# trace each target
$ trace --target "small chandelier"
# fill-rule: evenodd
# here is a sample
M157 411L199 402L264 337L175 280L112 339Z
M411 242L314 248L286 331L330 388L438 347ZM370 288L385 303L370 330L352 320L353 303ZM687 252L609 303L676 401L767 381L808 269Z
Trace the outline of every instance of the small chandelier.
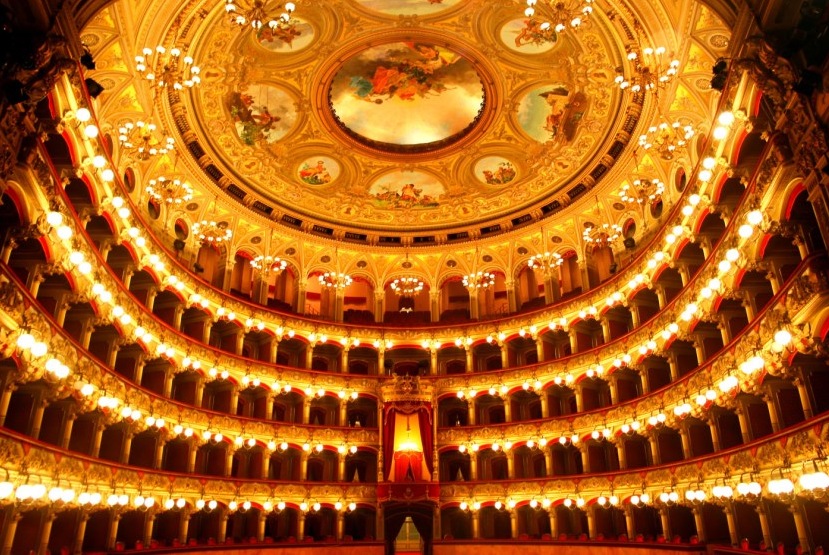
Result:
M139 120L138 122L127 121L119 127L119 141L120 149L131 154L140 161L145 161L154 156L166 154L174 149L174 141L173 137L159 138L156 135L157 128L155 124Z
M177 178L173 179L169 179L164 176L160 176L149 180L145 189L152 200L171 205L179 205L191 200L193 196L193 190L190 184Z
M259 272L263 276L267 276L271 274L277 275L287 268L287 262L279 257L271 255L258 255L251 260L250 265L253 269Z
M608 246L621 238L623 233L622 227L616 223L612 224L604 223L600 225L591 225L585 228L583 232L583 239L586 244L598 247Z
M194 223L192 227L192 231L202 244L218 245L224 242L229 241L232 237L232 230L224 223L218 223L213 220L206 219L199 222Z
M547 33L552 30L559 34L567 29L577 29L587 22L593 11L593 0L548 0L544 10L544 14L539 18L543 21L535 28L542 33ZM527 7L524 12L525 17L533 18L536 12L535 8L538 0L526 0ZM550 34L554 40L554 35Z
M463 285L471 291L488 288L493 286L495 282L495 275L490 272L485 272L480 271L463 276Z
M665 190L665 185L659 178L647 179L643 179L637 178L632 180L631 184L625 184L620 191L620 195L623 202L634 204L634 203L642 205L646 204L654 204L660 201Z
M253 0L252 5L248 8L244 8L240 0L226 0L225 5L225 10L231 17L231 22L241 27L250 24L255 31L259 31L265 24L272 29L288 24L295 9L295 4L291 2L287 2L281 7L284 11L276 17L272 16L276 14L269 14L265 7L266 0Z
M635 94L642 92L657 92L659 88L664 88L672 79L678 75L680 64L679 60L668 54L666 47L661 45L657 46L648 45L643 47L642 42L643 29L638 21L634 21L634 30L637 36L637 45L627 45L627 60L630 62L632 73L626 74L625 69L621 67L617 68L617 75L614 81L622 91L630 91Z
M325 288L344 289L353 283L353 280L350 275L340 272L326 272L318 276L320 285Z
M201 81L200 76L200 69L195 63L193 58L189 56L182 56L180 48L172 48L168 51L165 47L160 45L153 49L145 47L140 55L135 57L136 69L144 78L157 88L165 88L170 87L178 91L198 85Z
M679 119L672 122L663 121L656 125L650 126L645 133L641 134L638 141L639 147L646 151L653 150L662 160L669 160L673 159L675 155L687 148L688 142L695 134L694 128L690 124L682 123Z
M563 259L561 255L557 253L546 252L532 255L528 261L528 265L531 269L543 271L545 273L549 273L554 269L562 265Z
M390 288L398 295L404 297L411 297L420 293L424 288L424 282L413 276L405 276L407 277L397 278L390 284Z

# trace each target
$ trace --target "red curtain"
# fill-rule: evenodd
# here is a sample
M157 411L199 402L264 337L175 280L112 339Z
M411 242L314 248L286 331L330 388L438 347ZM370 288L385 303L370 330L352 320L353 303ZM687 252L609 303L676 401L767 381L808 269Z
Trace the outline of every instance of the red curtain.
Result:
M420 428L423 447L423 454L427 468L432 475L433 471L433 431L431 406L427 405L426 407L422 407L418 412L418 423Z
M383 451L384 463L383 467L384 475L384 480L388 481L393 463L394 447L395 419L396 411L392 410L391 406L386 406L384 421L383 436Z

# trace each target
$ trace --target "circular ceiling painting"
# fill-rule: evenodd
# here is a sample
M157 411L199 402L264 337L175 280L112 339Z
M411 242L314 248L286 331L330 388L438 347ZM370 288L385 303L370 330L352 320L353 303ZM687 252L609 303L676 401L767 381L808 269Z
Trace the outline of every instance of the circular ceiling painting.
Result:
M376 11L393 15L426 15L436 13L448 8L456 4L461 0L359 0L359 3L365 7Z
M447 146L467 134L475 125L484 106L485 96L481 79L472 63L465 57L449 48L428 43L412 42L395 42L368 48L349 58L334 76L330 88L330 105L337 122L350 136L371 147L395 153L426 152Z

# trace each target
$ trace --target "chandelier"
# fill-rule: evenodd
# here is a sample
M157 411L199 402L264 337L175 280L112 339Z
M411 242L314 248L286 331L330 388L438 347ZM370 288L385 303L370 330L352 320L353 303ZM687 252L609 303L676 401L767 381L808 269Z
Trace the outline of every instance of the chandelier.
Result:
M634 21L634 31L637 36L637 45L627 45L627 59L630 63L630 70L629 74L623 67L618 67L615 82L622 91L628 90L636 94L642 92L657 92L659 88L664 88L679 72L679 60L668 54L666 47L661 45L657 46L647 45L643 47L643 30L639 21Z
M344 289L353 283L353 280L350 275L340 272L326 272L318 276L319 282L322 287L337 289Z
M217 223L216 221L204 219L199 222L194 223L192 227L192 232L202 244L218 245L224 242L229 241L232 237L232 230L223 222Z
M536 26L534 19L531 26L542 33L547 33L553 30L558 34L568 29L577 29L588 20L593 11L593 0L549 0L543 10L544 14L539 18L543 21ZM527 7L524 12L525 17L534 18L536 13L535 8L538 0L526 0ZM550 32L552 40L554 36Z
M463 285L471 291L488 288L493 286L495 282L495 275L490 272L479 271L463 276Z
M632 180L632 183L623 185L620 191L620 196L623 202L632 204L634 203L642 205L647 204L654 204L660 201L665 190L665 185L659 178L647 179L643 179L637 178Z
M669 160L673 159L675 155L683 151L688 145L689 140L695 135L695 130L692 125L676 120L669 122L664 120L657 124L650 126L645 133L641 134L638 141L639 147L646 151L653 150L662 160Z
M145 189L152 200L171 205L179 205L191 200L193 196L193 190L190 184L177 178L173 179L169 179L164 176L160 176L149 180Z
M411 297L420 293L424 288L424 283L419 279L413 276L405 276L407 277L397 278L390 284L390 288L398 295L404 297Z
M240 0L226 0L225 5L225 9L231 18L231 22L237 25L242 26L250 24L254 30L259 31L265 24L272 29L288 24L295 9L294 3L290 2L285 3L284 6L280 6L284 11L276 17L272 16L276 14L269 14L265 7L266 0L253 0L252 5L248 8L244 8Z
M563 259L561 255L557 253L546 252L532 255L528 261L528 266L534 270L540 270L546 273L548 273L554 269L562 265Z
M610 245L621 238L623 233L622 227L616 223L612 224L604 223L600 225L592 224L586 227L583 232L583 239L586 244L596 247L602 247Z
M157 88L164 88L171 87L177 91L187 88L191 88L200 83L200 68L194 63L194 59L189 56L182 56L180 48L172 48L168 51L165 47L160 45L153 49L145 47L140 55L135 57L136 69L144 78Z
M154 124L140 120L136 122L128 121L119 126L119 144L121 149L135 156L140 161L145 161L154 156L168 154L174 147L174 140L172 137L160 138L156 136L157 126Z
M277 275L287 268L287 262L279 257L270 255L258 255L251 260L250 265L253 269L259 272L264 276L267 276L271 274Z

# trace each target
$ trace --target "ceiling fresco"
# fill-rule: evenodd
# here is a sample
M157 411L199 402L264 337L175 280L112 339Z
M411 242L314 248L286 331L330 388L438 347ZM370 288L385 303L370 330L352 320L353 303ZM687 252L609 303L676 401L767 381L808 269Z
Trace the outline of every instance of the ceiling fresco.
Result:
M575 183L618 132L620 123L611 115L624 113L623 97L611 86L618 57L607 29L598 21L575 38L562 36L546 42L535 39L530 21L516 20L514 6L467 2L374 0L339 3L337 11L309 7L295 25L278 31L243 32L222 24L220 13L197 49L202 64L204 85L194 92L191 126L207 153L246 191L299 216L368 229L434 229L503 217L562 195ZM409 27L399 25L406 17L418 23ZM335 40L322 39L339 33Z
M622 179L610 177L622 158L665 174L645 153L634 156L639 131L660 111L677 108L693 119L713 107L705 80L694 74L680 80L670 93L680 101L637 102L614 84L617 69L624 64L635 18L655 28L676 17L693 17L696 38L681 46L699 74L727 43L723 25L705 9L651 3L635 14L628 5L603 3L582 29L557 34L522 16L521 4L505 1L457 0L349 0L299 2L289 25L257 30L230 24L220 2L205 0L151 1L121 0L90 23L83 36L99 60L99 78L106 87L103 114L112 118L154 111L159 127L179 138L194 158L161 160L146 173L186 166L206 196L190 205L199 211L224 190L229 202L275 222L303 222L300 229L333 228L335 237L351 234L447 234L476 226L496 226L509 231L519 222L542 221L577 204L582 196L589 217L595 219L596 192L620 187ZM202 85L170 97L151 91L132 75L131 52L159 43L180 46L200 64ZM562 235L580 236L572 215L560 218ZM602 193L604 211L617 210L613 193ZM674 37L659 30L656 34L674 48Z

